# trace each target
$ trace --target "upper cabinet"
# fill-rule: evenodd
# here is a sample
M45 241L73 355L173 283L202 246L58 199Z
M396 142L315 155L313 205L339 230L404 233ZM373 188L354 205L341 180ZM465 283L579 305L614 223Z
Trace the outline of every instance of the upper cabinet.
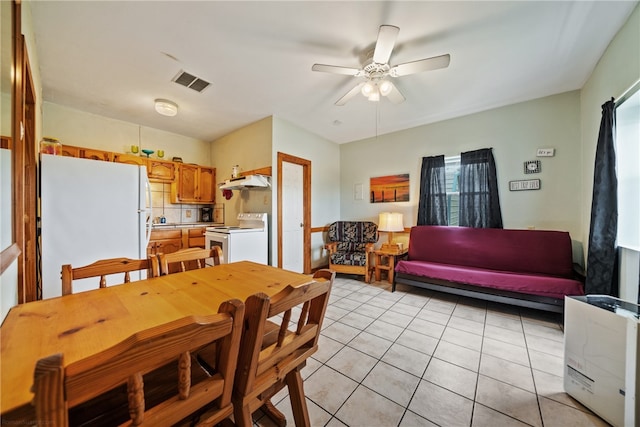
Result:
M113 161L113 153L105 151L83 148L81 148L79 157L87 159L106 161Z
M175 180L176 170L176 165L174 162L148 158L135 155L114 153L113 159L115 162L133 164L145 166L147 167L147 174L150 181L159 182L172 182Z
M215 169L213 168L189 164L180 164L178 167L178 180L172 184L171 194L173 203L196 203L211 204L215 202Z
M175 180L176 172L176 163L170 161L166 161L153 159L148 159L147 166L148 177L152 181L168 182L172 182Z
M187 164L145 157L132 154L116 153L66 145L62 146L62 155L67 156L146 166L149 180L155 182L172 183L172 203L214 204L215 196L215 168L208 167L191 164Z
M121 163L138 165L147 166L147 158L135 155L127 154L115 153L113 157L113 161L116 162Z
M114 153L106 151L74 146L63 145L61 155L64 156L104 161L114 161Z

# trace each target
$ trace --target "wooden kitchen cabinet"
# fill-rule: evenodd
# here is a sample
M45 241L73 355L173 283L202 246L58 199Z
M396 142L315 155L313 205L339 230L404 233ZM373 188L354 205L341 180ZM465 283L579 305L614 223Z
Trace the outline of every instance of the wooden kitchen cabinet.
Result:
M104 161L112 161L114 153L108 151L68 145L63 145L61 155L64 156Z
M152 230L149 244L147 248L147 256L157 255L161 253L166 254L176 252L182 249L198 247L205 248L205 239L204 235L206 227L198 227L196 228L178 228L161 230L156 229ZM178 264L170 267L170 273L178 272L180 268ZM195 265L186 264L187 269L197 268Z
M200 199L199 199L201 203L211 203L211 204L215 202L215 169L206 167L200 167L200 175L199 179L200 183L199 190L200 188Z
M114 162L147 166L147 158L136 155L129 154L115 153L113 157Z
M79 147L79 156L77 157L88 159L104 161L112 161L113 153L107 151L84 148Z
M152 159L148 159L147 169L148 175L150 181L165 182L172 182L175 180L176 170L176 166L175 162Z
M130 154L113 153L113 161L121 163L140 165L147 167L147 175L150 181L159 182L165 182L169 183L175 181L176 171L176 163L169 161L148 158Z
M182 248L182 229L171 229L169 230L152 230L149 244L147 248L147 255L156 255L162 253L171 253L176 252Z
M193 247L205 248L205 235L206 227L199 227L195 228L191 228L187 230L187 244L188 248L195 248Z
M215 202L215 168L206 167L193 164L181 164L178 168L178 177L177 182L172 185L171 194L173 203L192 203L196 204L200 203L207 204L211 204Z
M75 157L79 157L79 154L80 148L75 146L63 145L62 148L62 156Z

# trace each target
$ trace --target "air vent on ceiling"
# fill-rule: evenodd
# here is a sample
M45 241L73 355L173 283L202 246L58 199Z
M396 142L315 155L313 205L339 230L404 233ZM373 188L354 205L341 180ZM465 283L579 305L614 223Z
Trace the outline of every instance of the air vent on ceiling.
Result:
M210 83L184 71L181 71L172 81L196 91L201 92L208 87Z

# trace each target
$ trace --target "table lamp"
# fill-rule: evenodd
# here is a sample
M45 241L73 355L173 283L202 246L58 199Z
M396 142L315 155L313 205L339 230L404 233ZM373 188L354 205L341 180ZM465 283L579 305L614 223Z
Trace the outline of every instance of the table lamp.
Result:
M379 214L379 221L378 230L381 231L388 232L388 243L381 245L383 249L395 250L399 250L400 246L396 244L392 244L393 236L393 232L404 231L403 221L403 217L402 213L397 213L383 212Z

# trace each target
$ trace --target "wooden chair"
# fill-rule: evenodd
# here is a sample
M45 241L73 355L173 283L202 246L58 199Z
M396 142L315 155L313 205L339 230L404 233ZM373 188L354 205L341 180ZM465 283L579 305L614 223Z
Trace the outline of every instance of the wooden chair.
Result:
M329 225L327 236L328 242L325 246L329 253L329 269L338 273L363 275L366 283L370 283L371 257L374 250L374 246L378 239L378 232L376 223L365 221L337 221Z
M200 425L215 425L234 413L231 399L244 313L244 304L238 300L231 300L221 304L217 314L202 317L192 316L184 318L137 333L107 350L65 366L62 354L56 354L39 360L35 368L33 389L36 417L39 426L66 426L70 423L68 410L126 383L128 400L128 416L131 425L173 425L195 414L193 418ZM161 401L153 406L145 401L145 385L141 376L159 368L163 369L173 366L176 379L170 395L165 392ZM216 373L192 384L191 359L190 353L198 347L212 343L216 344Z
M239 427L252 426L252 413L265 404L267 412L279 425L284 425L285 417L271 405L270 398L287 384L296 426L309 426L310 424L300 371L305 365L306 359L316 351L323 320L335 274L328 270L320 270L314 274L314 281L298 287L289 286L270 299L267 295L261 293L250 296L245 303L245 321L234 389L234 420ZM293 330L289 330L292 311L300 314ZM274 323L274 316L281 315L279 321Z
M160 275L164 275L180 271L203 268L207 266L206 261L209 258L212 265L219 265L222 261L222 250L216 246L211 249L193 248L183 250L171 253L163 254L159 254L157 258L158 262L158 267L152 267L152 270Z
M62 280L62 295L68 295L73 293L72 288L72 284L73 280L95 277L99 277L99 287L104 289L107 285L106 276L113 274L117 274L124 273L124 279L123 283L130 283L130 272L147 270L148 277L153 277L152 267L152 263L150 259L111 258L97 261L87 266L73 268L69 263L62 266L61 274Z

